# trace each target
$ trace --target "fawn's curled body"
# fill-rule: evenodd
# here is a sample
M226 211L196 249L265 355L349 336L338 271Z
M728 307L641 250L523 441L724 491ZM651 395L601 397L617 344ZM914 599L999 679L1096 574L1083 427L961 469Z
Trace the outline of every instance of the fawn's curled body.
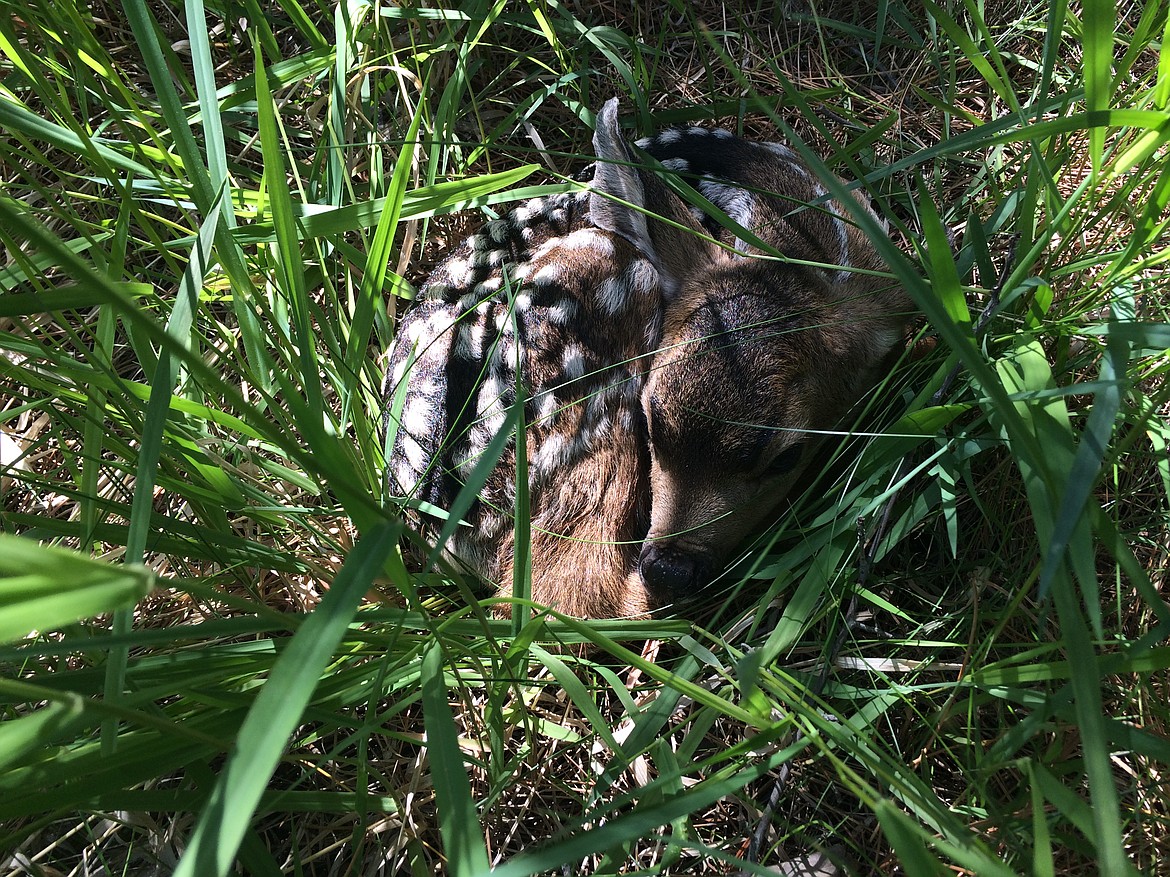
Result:
M902 338L911 308L903 290L891 284L872 245L794 152L780 144L757 144L703 128L671 129L638 144L649 157L635 156L621 140L613 100L600 112L594 142L598 161L591 191L538 199L487 225L436 268L396 335L386 387L388 427L396 431L386 476L393 492L447 508L506 419L522 387L532 525L532 597L569 614L592 617L637 615L690 597L721 568L746 533L777 505L811 456L812 447L881 376L884 362ZM446 551L507 593L512 579L515 442L510 440ZM675 173L748 234L751 244L685 203L659 177ZM389 412L401 381L408 382L399 422L391 426Z

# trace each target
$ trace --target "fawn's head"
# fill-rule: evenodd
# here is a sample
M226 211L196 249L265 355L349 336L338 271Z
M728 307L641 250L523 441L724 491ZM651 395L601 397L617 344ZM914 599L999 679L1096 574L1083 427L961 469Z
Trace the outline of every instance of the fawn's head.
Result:
M590 207L594 223L632 241L658 268L665 302L662 334L642 399L651 445L651 525L639 559L641 578L657 605L682 601L712 578L751 529L777 506L807 465L821 439L883 374L888 358L903 338L911 308L907 295L881 272L885 267L869 241L850 220L850 211L827 195L823 185L787 146L752 143L706 129L670 130L641 145L667 168L679 172L752 241L735 238L729 249L712 240L702 224L653 172L638 167L619 141L615 101L608 102L598 118L598 165L595 188L626 203L595 193Z

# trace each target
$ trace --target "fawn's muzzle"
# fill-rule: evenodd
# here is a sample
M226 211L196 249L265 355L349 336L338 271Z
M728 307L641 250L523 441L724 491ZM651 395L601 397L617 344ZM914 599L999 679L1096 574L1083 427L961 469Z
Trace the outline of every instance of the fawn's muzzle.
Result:
M700 588L710 581L714 568L713 560L704 555L680 550L674 547L649 541L642 548L639 561L639 571L642 579L654 598L660 603L672 603L688 600Z

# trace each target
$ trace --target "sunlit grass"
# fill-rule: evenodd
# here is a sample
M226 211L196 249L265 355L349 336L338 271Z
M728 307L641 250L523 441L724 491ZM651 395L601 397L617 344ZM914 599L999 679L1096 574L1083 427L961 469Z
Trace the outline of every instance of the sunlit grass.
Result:
M656 873L724 873L832 847L867 873L928 873L948 864L975 874L1150 870L1166 857L1166 578L1170 476L1164 271L1167 258L1167 11L1159 4L1017 5L977 15L972 4L786 7L784 13L691 4L585 19L556 4L466 4L454 10L370 6L170 7L131 2L122 7L5 5L0 21L0 438L0 596L8 644L0 650L0 850L20 850L10 867L72 869L84 854L137 873L151 864L189 874L382 869L387 873ZM400 526L382 494L381 359L415 284L476 220L585 167L593 111L616 93L634 135L674 122L715 122L757 138L785 136L812 160L865 185L894 232L883 254L925 314L935 349L902 362L818 479L753 546L694 620L588 622L537 615L524 626L492 618L475 586L443 569L411 574L393 549ZM144 584L135 563L150 568L158 589L129 609ZM644 640L662 640L656 661L639 654Z

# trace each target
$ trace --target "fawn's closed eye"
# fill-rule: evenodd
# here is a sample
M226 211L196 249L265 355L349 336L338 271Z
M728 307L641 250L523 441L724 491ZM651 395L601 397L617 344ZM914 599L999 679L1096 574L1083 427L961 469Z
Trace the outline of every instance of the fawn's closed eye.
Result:
M765 476L776 476L785 474L792 470L799 462L802 456L804 448L803 443L796 443L784 449L770 462L765 472Z

